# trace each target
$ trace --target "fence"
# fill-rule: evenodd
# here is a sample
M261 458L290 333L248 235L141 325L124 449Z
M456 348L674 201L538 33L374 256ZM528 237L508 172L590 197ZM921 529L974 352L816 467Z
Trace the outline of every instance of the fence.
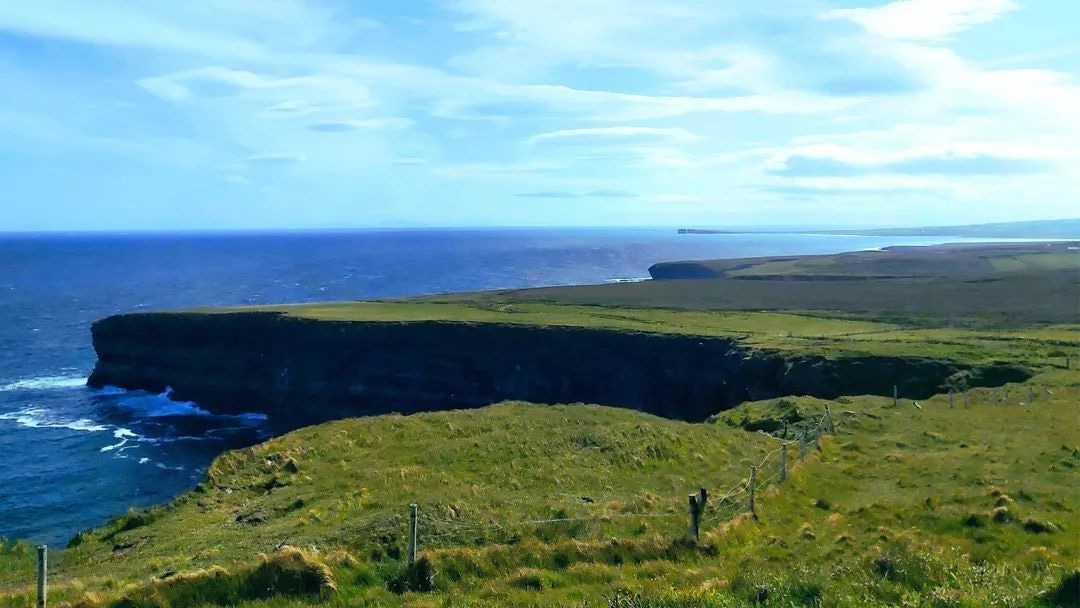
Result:
M809 427L799 432L794 443L783 441L777 448L766 454L758 464L749 467L748 477L725 488L714 498L706 487L689 494L686 513L667 511L644 513L623 513L589 516L525 520L506 523L478 523L434 518L420 513L418 504L409 505L408 546L408 563L415 562L417 546L435 544L442 539L452 537L460 541L464 536L475 542L494 534L504 533L531 526L596 522L609 522L621 519L664 519L687 518L687 536L698 542L703 527L729 521L742 514L757 518L757 500L763 490L788 478L796 461L801 462L807 457L810 446L820 447L822 437L833 432L834 424L831 410L826 406L824 414Z

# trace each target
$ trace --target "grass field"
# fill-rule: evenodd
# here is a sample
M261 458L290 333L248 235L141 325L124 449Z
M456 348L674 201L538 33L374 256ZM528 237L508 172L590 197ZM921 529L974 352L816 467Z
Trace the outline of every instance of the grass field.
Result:
M1073 324L1048 324L1020 329L973 329L927 328L855 319L831 318L819 315L740 311L685 311L656 308L635 308L571 305L543 302L492 302L479 295L474 299L345 302L210 310L215 313L277 312L288 316L331 321L355 321L395 323L429 321L473 323L495 323L600 328L621 331L636 331L730 337L749 347L837 357L870 355L903 356L948 359L966 363L1008 361L1029 365L1062 364L1066 355L1080 355L1080 326Z
M1080 245L1076 242L996 244L896 248L833 255L670 262L655 265L650 271L658 280L638 283L508 290L485 295L490 302L555 302L566 304L702 310L740 310L802 312L835 318L840 317L901 324L912 327L961 327L981 329L1017 328L1049 323L1076 324L1080 289Z
M219 604L217 597L257 607L317 603L335 606L607 606L612 592L626 590L625 606L859 606L904 604L919 606L1053 606L1040 598L1080 564L1080 494L1076 491L1080 446L1076 404L1080 396L1080 372L1048 369L1026 384L956 395L952 409L944 395L918 403L871 397L845 397L831 404L838 429L786 480L761 491L757 520L742 517L708 523L700 546L686 541L686 493L705 486L715 495L745 480L750 465L775 448L779 440L751 430L763 420L812 420L823 411L825 402L799 397L745 404L706 424L679 423L625 410L588 406L499 405L479 410L345 420L309 428L219 458L202 485L167 508L129 514L91 533L57 559L52 598L97 605L126 597L131 605ZM269 566L257 558L283 544L304 548L298 563L326 569L336 590L315 586L294 596L264 599L237 591ZM436 574L432 592L401 592L406 504L420 504L421 552ZM32 578L33 552L10 547L0 554L0 587L16 593L0 601L2 606L29 606L30 595L18 589ZM521 522L579 517L596 519L533 525Z

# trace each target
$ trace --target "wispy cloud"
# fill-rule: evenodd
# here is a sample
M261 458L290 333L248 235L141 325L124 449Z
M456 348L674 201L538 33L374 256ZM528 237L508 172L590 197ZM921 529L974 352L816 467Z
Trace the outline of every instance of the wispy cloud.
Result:
M650 141L657 140L675 142L690 142L699 141L701 137L683 128L669 128L634 126L617 126L613 127L602 127L558 130L534 135L528 139L529 144L549 143L594 143L598 141L622 143L641 141Z
M1047 171L1053 168L1054 151L1041 149L1028 145L1015 145L996 142L957 142L942 146L928 146L897 151L848 148L831 145L805 148L772 160L768 169L769 174L784 176L853 176L878 174L939 175L1004 175Z
M307 125L308 130L327 133L333 133L387 129L395 130L408 128L415 123L411 119L390 117L391 118L378 118L359 120L319 123Z
M303 163L307 161L307 156L303 154L291 153L269 153L263 154L250 155L244 159L248 163L258 165L289 165Z
M558 198L562 199L581 198L616 199L626 199L641 198L640 194L631 191L612 189L599 189L582 192L573 192L562 190L549 190L543 191L518 193L516 196L526 198Z
M828 19L846 19L859 24L872 34L888 38L907 39L940 39L980 24L996 20L1005 13L1019 6L1012 0L897 0L876 8L837 9L826 12L824 16Z

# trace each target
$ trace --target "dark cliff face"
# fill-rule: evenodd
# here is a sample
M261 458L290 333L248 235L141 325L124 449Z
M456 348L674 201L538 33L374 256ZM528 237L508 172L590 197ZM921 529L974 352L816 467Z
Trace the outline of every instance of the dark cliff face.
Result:
M349 416L475 407L503 400L523 400L544 403L588 402L631 408L671 418L698 421L746 400L796 394L833 398L845 394L890 394L895 383L905 397L922 398L939 391L949 378L966 367L946 362L908 358L866 357L839 360L748 350L728 339L566 327L440 322L330 322L282 316L272 313L201 314L126 314L96 322L92 329L98 363L88 383L98 388L107 385L158 392L172 386L174 398L194 401L217 413L264 412L279 426L290 428ZM987 381L1022 379L1026 374L1016 370L1003 379L1000 372L973 374Z

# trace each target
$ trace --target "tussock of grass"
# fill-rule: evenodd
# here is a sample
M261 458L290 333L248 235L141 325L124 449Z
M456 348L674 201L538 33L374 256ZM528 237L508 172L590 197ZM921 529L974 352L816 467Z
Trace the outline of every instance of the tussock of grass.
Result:
M177 608L208 605L231 606L242 602L279 597L327 597L338 589L330 568L312 554L294 547L284 546L273 554L261 556L258 565L238 568L232 572L220 566L214 566L206 569L169 575L146 584L126 587L118 597L104 599L98 594L88 594L73 603L73 608Z
M1044 595L1043 598L1049 605L1063 608L1080 606L1080 567L1065 574L1061 579L1060 583Z

